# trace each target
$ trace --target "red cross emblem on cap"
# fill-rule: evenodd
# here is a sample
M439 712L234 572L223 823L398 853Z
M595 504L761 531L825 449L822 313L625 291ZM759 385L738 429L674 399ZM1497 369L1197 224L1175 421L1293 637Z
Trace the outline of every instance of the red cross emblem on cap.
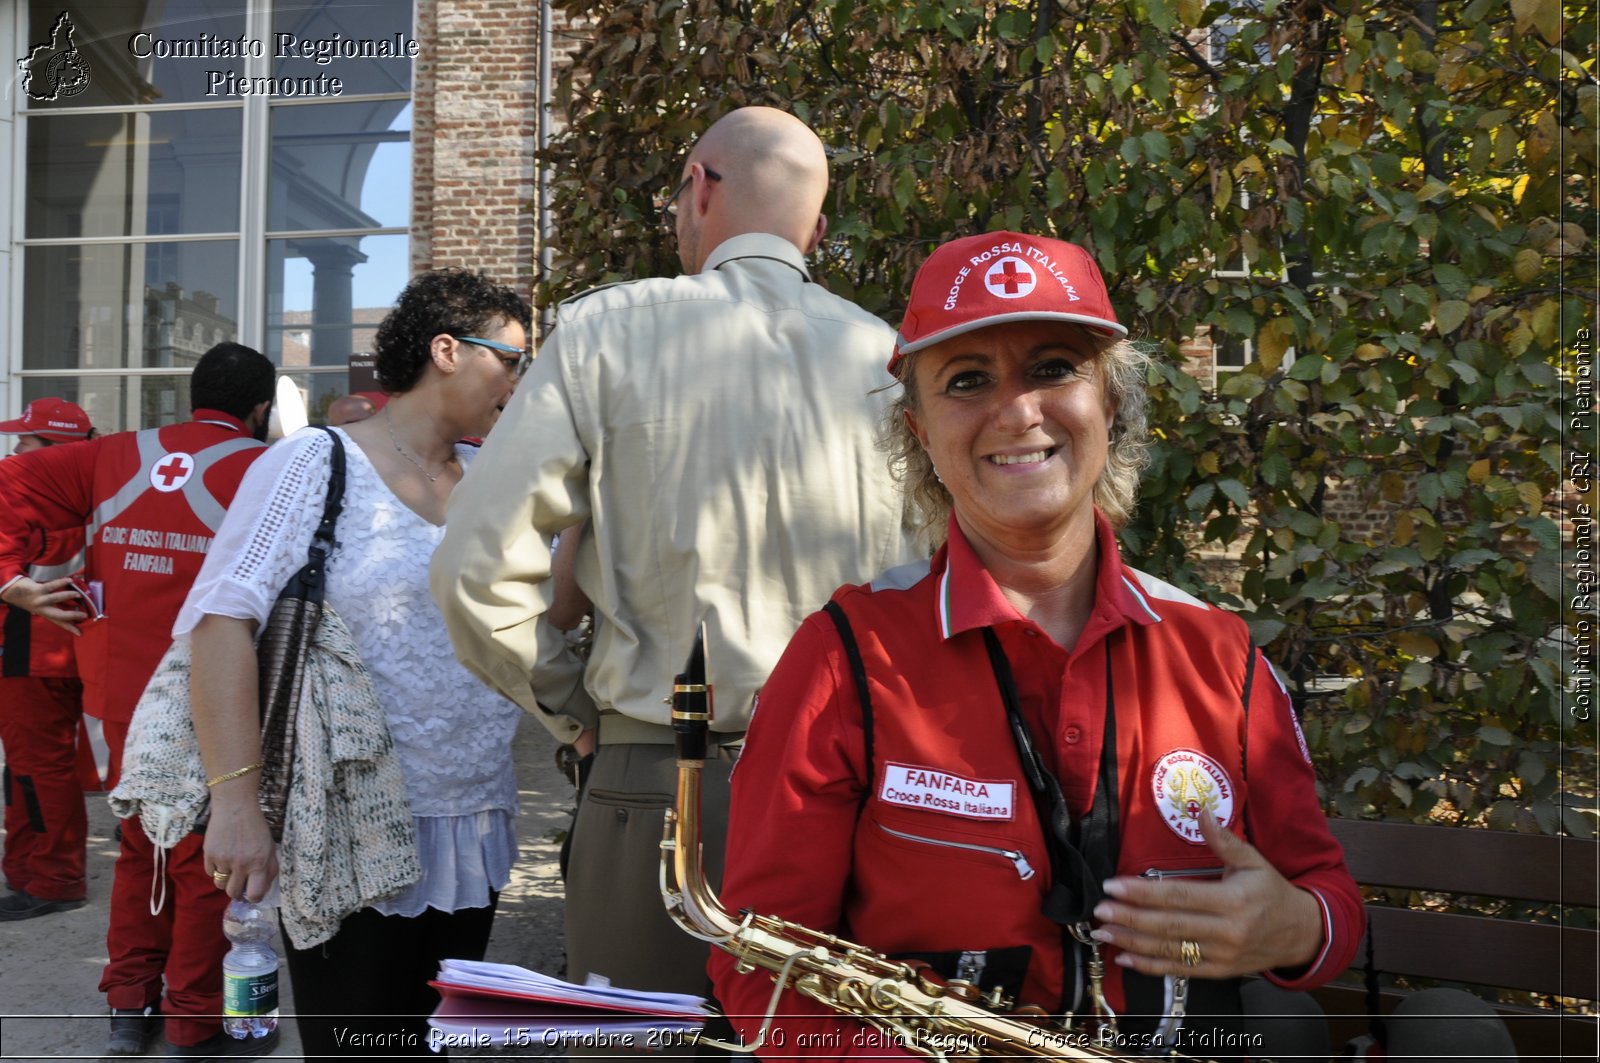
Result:
M192 456L186 453L175 452L166 455L155 463L151 468L150 479L151 484L157 491L165 493L180 490L195 472L195 462Z
M1033 270L1023 259L1013 256L1006 256L997 260L985 274L984 281L989 292L998 298L1009 299L1023 298L1032 292L1037 282L1037 277Z

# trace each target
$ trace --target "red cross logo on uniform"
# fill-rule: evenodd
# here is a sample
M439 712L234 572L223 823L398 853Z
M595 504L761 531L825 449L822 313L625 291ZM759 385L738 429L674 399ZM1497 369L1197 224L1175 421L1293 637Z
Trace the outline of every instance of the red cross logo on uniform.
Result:
M195 472L195 462L192 456L186 453L176 452L165 455L151 466L150 481L155 490L165 493L180 490Z
M984 279L986 287L991 294L1001 299L1018 299L1029 295L1037 284L1037 277L1033 270L1023 259L1013 256L1005 256L996 261L986 273Z

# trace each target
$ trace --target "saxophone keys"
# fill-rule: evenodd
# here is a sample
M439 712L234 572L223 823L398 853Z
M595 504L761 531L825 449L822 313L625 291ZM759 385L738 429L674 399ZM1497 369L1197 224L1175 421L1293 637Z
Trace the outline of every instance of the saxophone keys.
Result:
M979 986L969 980L961 979L951 979L945 984L944 994L954 999L966 1002L978 1002L982 996L982 992Z

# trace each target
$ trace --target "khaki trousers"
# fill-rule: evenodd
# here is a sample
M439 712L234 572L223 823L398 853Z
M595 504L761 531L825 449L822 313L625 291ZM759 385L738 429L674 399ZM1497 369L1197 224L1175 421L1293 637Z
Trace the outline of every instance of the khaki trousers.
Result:
M677 777L674 747L662 744L600 744L574 822L565 906L568 979L581 984L593 972L624 988L710 995L706 967L710 945L688 935L668 918L659 890L660 845L666 809L675 801ZM716 889L721 882L732 760L714 747L702 771L702 846L708 881Z

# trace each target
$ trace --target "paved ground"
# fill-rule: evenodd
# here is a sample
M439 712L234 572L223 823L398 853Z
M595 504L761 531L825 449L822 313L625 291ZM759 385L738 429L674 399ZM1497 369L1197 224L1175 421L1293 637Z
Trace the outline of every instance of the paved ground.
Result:
M96 987L106 958L104 941L107 903L116 848L111 836L116 823L102 795L89 795L89 903L78 910L0 925L0 1060L99 1059L108 1026L104 1002ZM557 832L567 828L572 800L571 786L559 777L553 762L554 743L536 722L525 719L516 747L522 806L519 827L521 858L510 886L502 895L487 958L560 976L563 961L561 885L557 870ZM280 1044L272 1059L299 1059L299 1046L292 1021L284 1021ZM292 1015L293 1003L286 972L281 977L282 1011ZM164 1059L166 1045L158 1042L154 1052ZM550 1054L520 1049L518 1055Z

